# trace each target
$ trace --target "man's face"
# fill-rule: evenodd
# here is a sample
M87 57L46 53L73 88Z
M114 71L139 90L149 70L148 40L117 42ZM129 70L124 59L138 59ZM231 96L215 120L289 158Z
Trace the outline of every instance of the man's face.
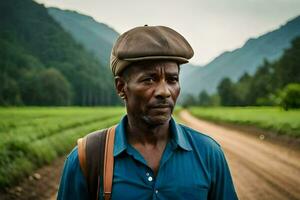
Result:
M128 114L136 119L141 120L151 126L161 125L169 122L178 96L180 92L179 77L179 68L176 62L169 61L149 61L141 63L137 63L129 67L125 78L124 90L126 105Z

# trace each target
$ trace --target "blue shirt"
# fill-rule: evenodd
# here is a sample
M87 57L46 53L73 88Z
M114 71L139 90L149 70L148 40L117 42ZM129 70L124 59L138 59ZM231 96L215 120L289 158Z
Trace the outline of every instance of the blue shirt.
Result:
M222 150L219 144L210 137L185 126L178 124L172 119L170 120L171 138L167 144L161 159L158 173L156 177L141 154L133 147L127 143L125 129L127 121L126 115L118 125L116 129L114 148L114 171L112 193L112 200L134 200L132 199L145 200L155 199L162 200L179 200L184 199L191 200L195 199L200 200L204 200L208 199L215 200L233 200L238 199L234 187L228 166ZM79 164L77 147L75 147L66 160L60 184L58 195L58 199L70 200L85 199L89 198L86 181ZM101 194L98 199L103 199ZM99 192L102 193L102 187Z

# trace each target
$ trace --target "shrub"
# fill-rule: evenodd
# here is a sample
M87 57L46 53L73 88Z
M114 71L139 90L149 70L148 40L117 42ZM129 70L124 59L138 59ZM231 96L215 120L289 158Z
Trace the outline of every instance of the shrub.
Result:
M289 84L282 90L281 95L281 106L286 110L290 109L291 108L300 108L300 84L298 83L292 83L290 84Z

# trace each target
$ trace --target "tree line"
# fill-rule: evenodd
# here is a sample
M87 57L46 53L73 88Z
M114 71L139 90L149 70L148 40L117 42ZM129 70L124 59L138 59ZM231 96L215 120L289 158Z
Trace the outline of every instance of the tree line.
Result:
M293 108L300 108L300 37L296 37L291 43L291 47L285 50L281 58L272 63L267 60L266 59L253 75L246 73L236 82L233 81L226 77L220 82L217 88L217 93L211 95L204 91L201 92L198 97L188 96L183 103L185 106L190 105L213 106L217 105L228 106L275 106L280 105L286 109Z
M82 45L76 43L72 36L68 33L47 13L47 9L43 6L31 0L10 0L10 1L0 1L0 78L1 82L0 87L0 105L39 105L43 106L78 105L82 106L105 105L113 105L120 104L120 100L116 94L114 89L112 76L108 66L104 66L91 54L84 49Z

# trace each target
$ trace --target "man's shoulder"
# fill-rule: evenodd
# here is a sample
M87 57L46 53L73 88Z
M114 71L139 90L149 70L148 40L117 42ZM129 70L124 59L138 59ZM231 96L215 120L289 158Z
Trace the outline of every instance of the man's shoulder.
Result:
M79 166L78 153L78 148L76 145L71 152L69 154L66 159L66 163L68 168L70 169L68 170L74 170Z
M178 124L179 126L187 136L196 146L200 146L208 148L215 148L219 149L221 147L219 143L214 139L208 135L204 133L198 131L192 128L182 124Z

